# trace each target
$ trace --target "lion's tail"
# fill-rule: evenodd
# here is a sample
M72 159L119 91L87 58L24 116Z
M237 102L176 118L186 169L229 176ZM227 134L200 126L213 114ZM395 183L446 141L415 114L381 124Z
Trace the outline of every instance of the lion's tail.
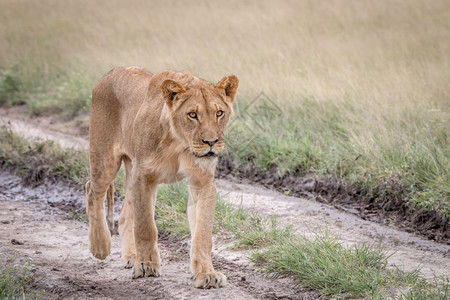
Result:
M108 188L107 193L107 202L108 208L107 221L110 232L113 233L114 231L114 194L115 190L114 186L114 182L112 182Z

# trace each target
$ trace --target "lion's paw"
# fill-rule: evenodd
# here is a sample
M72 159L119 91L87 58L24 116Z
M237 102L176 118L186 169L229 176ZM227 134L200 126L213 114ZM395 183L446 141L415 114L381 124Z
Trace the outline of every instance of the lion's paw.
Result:
M227 282L226 276L220 272L213 272L211 273L199 273L193 276L192 279L195 287L198 288L205 289L214 288L218 288L226 286Z
M91 236L90 241L90 251L93 255L95 257L98 259L103 260L110 254L111 250L111 238L108 231L108 234L103 234L102 236L98 235Z
M135 263L132 269L132 279L134 279L142 277L159 277L160 275L160 269L159 265L156 264L151 262L150 263L146 263L140 262L142 263Z
M133 267L136 260L136 255L128 255L123 257L123 262L124 268L128 269Z

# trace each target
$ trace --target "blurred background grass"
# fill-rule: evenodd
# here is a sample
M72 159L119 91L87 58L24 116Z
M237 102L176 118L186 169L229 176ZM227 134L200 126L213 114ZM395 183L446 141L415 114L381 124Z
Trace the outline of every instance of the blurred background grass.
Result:
M193 4L177 1L42 1L0 0L0 104L4 106L26 104L33 114L56 113L69 117L86 114L89 108L91 90L96 80L116 65L141 65L152 71L189 69L201 78L216 82L227 74L236 74L241 81L236 108L236 121L231 125L227 138L232 146L229 154L239 163L249 162L262 169L270 169L277 165L281 171L312 172L320 176L329 176L372 189L394 179L401 186L409 204L439 211L450 217L450 150L448 141L450 129L450 5L447 0L375 1L364 0L356 1L197 1ZM262 91L282 112L275 117L262 114L246 114L246 107Z

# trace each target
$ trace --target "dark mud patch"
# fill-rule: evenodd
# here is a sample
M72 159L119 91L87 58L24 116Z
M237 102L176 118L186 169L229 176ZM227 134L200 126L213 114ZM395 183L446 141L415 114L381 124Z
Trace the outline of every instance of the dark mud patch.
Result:
M237 182L246 182L259 185L291 195L315 200L332 205L336 208L357 215L363 219L387 225L393 224L398 228L407 232L412 232L440 243L450 244L450 219L434 210L429 211L408 206L408 199L406 192L398 179L394 178L387 179L384 183L373 189L369 190L357 185L347 185L333 178L321 178L312 174L305 174L288 172L281 176L277 169L266 171L260 170L249 164L237 166L232 159L221 157L217 169L217 177Z
M38 209L48 211L50 216L61 210L66 213L85 213L84 200L80 195L84 195L84 189L79 187L62 184L59 182L52 180L41 180L38 185L34 180L33 184L28 184L29 188L23 188L27 186L22 177L20 181L17 176L6 176L12 170L3 170L1 178L2 182L0 187L0 191L2 198L9 199L19 198L32 203L37 203L40 205L34 206ZM46 204L46 206L42 206L42 204Z

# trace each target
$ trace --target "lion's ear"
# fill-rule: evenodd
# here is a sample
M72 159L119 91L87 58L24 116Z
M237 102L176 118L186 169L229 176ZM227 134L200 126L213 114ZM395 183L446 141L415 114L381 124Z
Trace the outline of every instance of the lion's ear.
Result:
M234 75L228 75L216 84L216 88L223 89L224 89L226 95L230 98L231 102L233 102L235 98L238 86L239 86L239 82L238 78Z
M169 107L172 107L173 103L173 101L177 95L186 91L185 87L173 80L167 79L161 84L161 88L162 94L166 102Z

